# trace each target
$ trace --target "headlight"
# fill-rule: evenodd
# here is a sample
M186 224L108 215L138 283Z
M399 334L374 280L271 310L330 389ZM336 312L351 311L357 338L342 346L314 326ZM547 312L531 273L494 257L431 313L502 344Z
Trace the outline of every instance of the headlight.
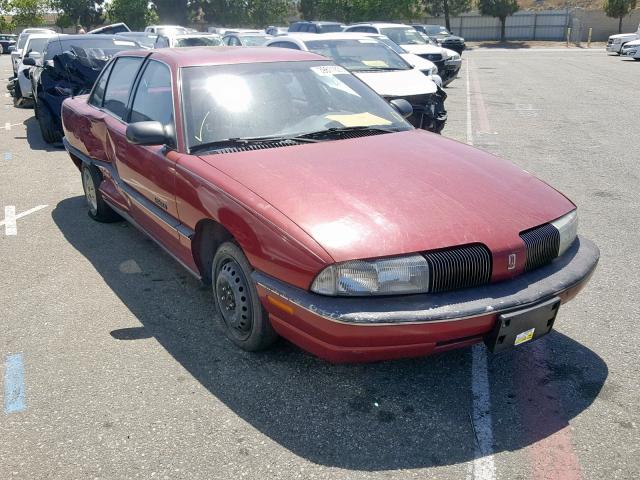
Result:
M621 43L621 39L614 39L613 42L615 44Z
M357 260L340 263L325 268L316 278L311 286L311 290L316 293L325 295L352 296L387 295L394 294L407 294L428 292L429 286L429 268L426 259L419 255L412 255L394 258L371 260Z
M560 242L558 256L562 256L575 240L577 236L578 221L577 210L573 210L573 211L550 223L559 231L560 237Z

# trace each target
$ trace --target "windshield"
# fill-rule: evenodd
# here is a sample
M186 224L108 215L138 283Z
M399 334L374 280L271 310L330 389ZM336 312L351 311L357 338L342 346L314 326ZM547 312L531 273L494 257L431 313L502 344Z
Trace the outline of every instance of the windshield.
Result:
M342 32L343 30L342 26L339 24L320 24L322 25L318 25L319 32L321 33L325 33Z
M211 36L195 36L193 37L186 37L177 39L175 46L178 47L204 46L217 46L221 45L221 39L217 37Z
M188 33L185 27L160 27L156 29L156 33L159 35L167 36L171 36Z
M450 35L450 34L446 28L442 26L427 26L429 27L425 27L425 33L428 35Z
M18 51L19 50L23 48L28 38L28 34L20 34L17 46Z
M272 37L265 35L256 35L254 36L244 35L240 37L243 46L248 46L252 47L255 46L262 46Z
M427 43L417 30L410 27L389 27L380 29L381 33L385 35L398 45L411 44L409 45L416 44L422 45Z
M188 67L182 68L182 97L186 128L187 146L191 149L199 145L233 139L251 137L294 136L335 128L379 126L390 129L406 130L411 128L383 99L343 68L331 63L314 61L310 62L287 62Z
M381 37L376 37L376 39L394 51L394 52L398 54L402 54L407 53L404 49L394 42L387 37L385 36L379 36Z
M125 40L130 40L139 44L144 47L149 49L154 47L157 35L153 34L135 35L119 34L118 37Z
M76 52L85 51L87 56L100 60L107 60L120 51L141 49L136 42L119 38L91 38L83 37L74 39L73 36L65 37L52 39L48 42L45 60L51 60L54 56L70 50Z
M44 49L45 46L48 41L48 38L35 38L37 39L32 39L28 42L27 51L26 53L35 52L41 53Z
M340 65L352 71L393 70L407 70L411 68L402 58L388 47L372 38L365 39L317 40L304 42L309 50L313 52L330 58Z

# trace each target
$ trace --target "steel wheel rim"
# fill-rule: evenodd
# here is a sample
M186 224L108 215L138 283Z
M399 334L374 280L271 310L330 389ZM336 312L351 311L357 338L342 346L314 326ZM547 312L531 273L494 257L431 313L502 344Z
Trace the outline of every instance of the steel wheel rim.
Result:
M85 193L85 197L89 207L94 215L97 211L97 195L93 181L92 177L88 169L84 169L83 174L83 182Z
M245 340L250 336L253 329L253 311L250 298L248 282L239 264L233 258L227 258L222 263L218 270L216 277L215 291L216 301L223 320L234 337L240 340Z

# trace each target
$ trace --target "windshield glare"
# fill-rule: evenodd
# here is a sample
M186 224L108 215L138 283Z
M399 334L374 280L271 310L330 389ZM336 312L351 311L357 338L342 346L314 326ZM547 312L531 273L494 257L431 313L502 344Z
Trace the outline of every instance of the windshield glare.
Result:
M204 46L217 46L221 45L221 39L211 36L206 37L204 36L200 36L196 37L189 37L181 38L177 39L175 47L181 47Z
M381 28L381 33L385 35L394 42L400 45L407 44L411 45L414 44L425 44L427 43L417 30L410 27L390 27L388 28Z
M316 40L304 42L308 49L313 52L332 59L340 65L352 71L390 70L388 69L406 70L411 69L409 65L397 54L388 47L373 38L365 39L343 40Z
M350 127L380 127L403 130L412 128L385 101L343 68L331 63L313 61L309 62L288 62L191 67L182 68L182 97L188 148L192 148L202 144L240 138L293 136L335 128Z
M159 35L167 36L171 36L188 33L185 27L162 27L161 28L157 28L155 33Z

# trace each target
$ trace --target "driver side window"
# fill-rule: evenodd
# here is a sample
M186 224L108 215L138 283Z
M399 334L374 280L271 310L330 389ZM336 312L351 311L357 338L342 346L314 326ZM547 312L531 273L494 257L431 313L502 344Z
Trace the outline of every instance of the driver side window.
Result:
M140 79L134 98L130 116L129 123L133 123L145 121L159 121L162 125L173 127L174 123L171 75L169 68L164 64L157 61L151 60L147 65Z

